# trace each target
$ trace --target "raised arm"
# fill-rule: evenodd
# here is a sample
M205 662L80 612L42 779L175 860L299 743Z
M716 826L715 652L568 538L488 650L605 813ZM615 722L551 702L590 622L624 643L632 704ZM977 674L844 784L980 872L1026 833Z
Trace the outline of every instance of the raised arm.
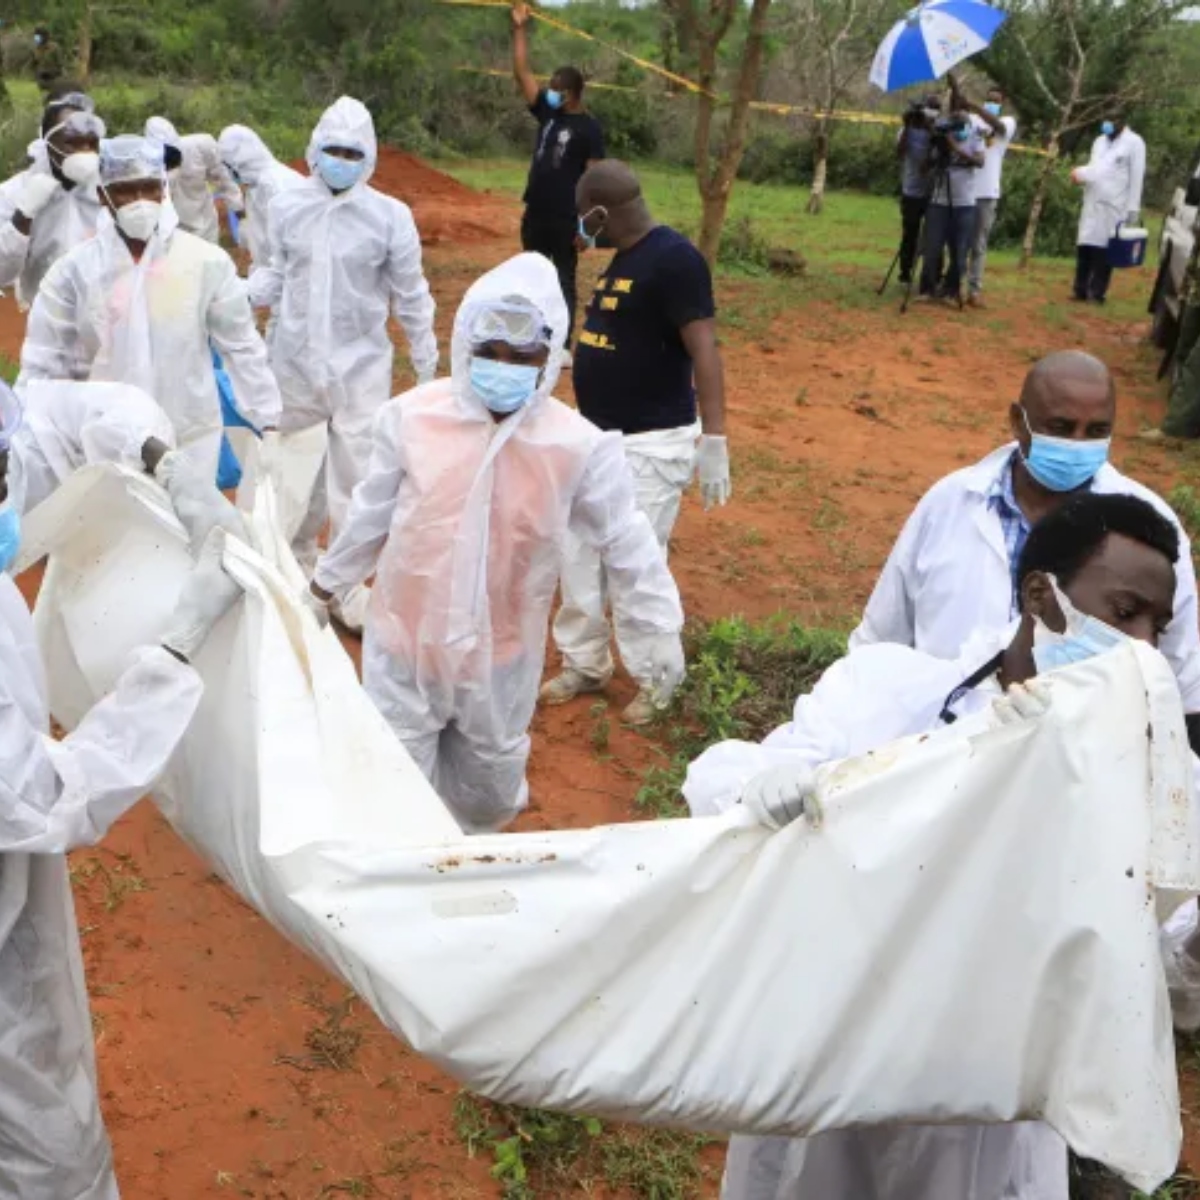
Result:
M531 16L529 5L518 1L511 10L512 30L513 70L514 76L528 105L534 106L541 90L528 61L528 48L527 29Z

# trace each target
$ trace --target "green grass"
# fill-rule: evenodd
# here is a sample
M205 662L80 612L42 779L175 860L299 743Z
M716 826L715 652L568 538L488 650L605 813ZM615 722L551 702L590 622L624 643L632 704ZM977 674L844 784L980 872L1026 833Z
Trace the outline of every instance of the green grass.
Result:
M699 1154L710 1139L694 1134L663 1130L607 1125L595 1118L574 1116L492 1102L463 1091L456 1100L454 1110L455 1131L471 1157L487 1153L492 1159L491 1175L501 1184L503 1200L553 1200L571 1194L592 1194L600 1184L641 1200L688 1200L699 1195L705 1172Z
M797 696L809 690L826 668L846 652L845 636L825 629L810 629L783 617L756 624L731 616L688 632L688 673L668 717L667 744L659 749L664 761L648 769L635 802L641 814L663 818L686 815L680 792L688 765L711 744L728 739L759 741L791 716Z

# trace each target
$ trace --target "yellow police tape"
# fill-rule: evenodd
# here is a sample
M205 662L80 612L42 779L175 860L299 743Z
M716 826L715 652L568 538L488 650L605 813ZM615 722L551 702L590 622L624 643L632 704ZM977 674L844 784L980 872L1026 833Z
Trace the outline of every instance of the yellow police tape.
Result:
M727 104L727 99L706 90L692 80L630 53L585 31L550 16L541 10L529 8L530 16L554 28L592 42L647 70L682 86L694 94L703 94ZM830 120L851 123L897 126L902 122L896 115L838 110L826 113L816 108L752 100L750 108L780 116L798 115L817 120ZM440 4L465 7L490 7L511 10L510 0L436 0ZM510 73L498 70L461 66L456 69L462 72L504 78ZM639 89L623 85L599 83L589 80L587 86L603 90L636 93ZM1014 143L1010 149L1016 152L1048 157L1046 149Z

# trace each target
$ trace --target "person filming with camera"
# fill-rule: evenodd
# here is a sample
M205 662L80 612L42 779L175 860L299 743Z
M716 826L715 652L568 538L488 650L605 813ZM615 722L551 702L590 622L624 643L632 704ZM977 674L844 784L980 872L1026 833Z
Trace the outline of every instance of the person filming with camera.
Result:
M941 113L941 100L936 94L932 93L919 100L912 102L904 114L902 127L897 140L897 156L901 166L901 207L902 233L899 257L900 284L910 284L919 246L922 225L928 205L930 188L929 157L933 126Z
M983 139L951 75L950 115L934 122L930 146L931 197L925 220L925 236L920 291L921 297L961 300L960 291L975 226L976 174L985 164L985 148ZM949 250L949 267L939 283L942 255Z

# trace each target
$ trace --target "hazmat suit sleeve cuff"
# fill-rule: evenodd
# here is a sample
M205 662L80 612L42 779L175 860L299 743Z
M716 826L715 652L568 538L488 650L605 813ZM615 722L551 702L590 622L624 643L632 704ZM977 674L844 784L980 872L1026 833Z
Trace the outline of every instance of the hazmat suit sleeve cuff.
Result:
M150 789L175 751L197 709L203 688L197 672L157 646L140 650L111 693L89 712L75 731L61 742L43 739L43 750L54 772L54 793L24 797L23 809L4 820L13 823L0 843L0 848L22 852L59 853L97 841L128 808Z

